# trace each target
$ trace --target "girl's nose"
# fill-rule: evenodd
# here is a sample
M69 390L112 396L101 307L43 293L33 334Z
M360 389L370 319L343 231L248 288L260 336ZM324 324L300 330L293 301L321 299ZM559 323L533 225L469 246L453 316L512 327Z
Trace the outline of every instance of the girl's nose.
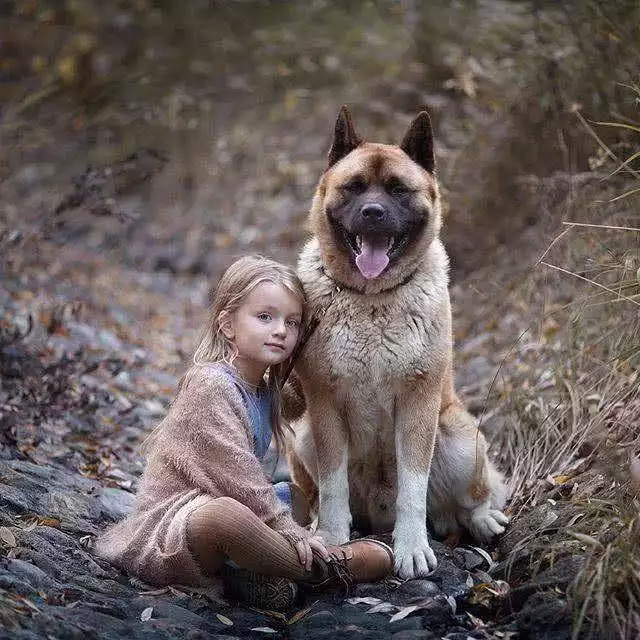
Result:
M282 336L286 336L286 325L285 321L282 320L277 322L274 328L274 334L277 335Z

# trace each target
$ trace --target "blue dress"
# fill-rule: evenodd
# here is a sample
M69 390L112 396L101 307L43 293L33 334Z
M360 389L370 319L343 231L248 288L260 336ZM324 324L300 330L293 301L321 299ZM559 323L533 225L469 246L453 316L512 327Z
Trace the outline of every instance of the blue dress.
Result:
M271 412L272 398L265 384L261 384L255 392L251 391L234 370L220 363L221 367L234 383L241 395L248 412L253 431L253 438L254 452L259 461L263 460L269 448L273 434ZM279 482L274 485L275 493L279 499L291 508L291 491L289 482Z

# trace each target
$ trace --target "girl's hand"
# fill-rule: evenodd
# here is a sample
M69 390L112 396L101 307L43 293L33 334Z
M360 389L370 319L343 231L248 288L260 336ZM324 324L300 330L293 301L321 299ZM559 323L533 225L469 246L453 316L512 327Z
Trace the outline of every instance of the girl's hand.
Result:
M313 557L314 553L322 558L326 561L330 561L330 557L323 539L319 536L316 535L308 539L303 539L296 542L294 546L298 555L300 562L308 572L311 570Z

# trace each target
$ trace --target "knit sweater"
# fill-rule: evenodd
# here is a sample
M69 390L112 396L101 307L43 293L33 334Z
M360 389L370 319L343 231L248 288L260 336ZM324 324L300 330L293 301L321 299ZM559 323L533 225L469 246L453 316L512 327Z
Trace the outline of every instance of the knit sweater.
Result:
M205 365L192 368L168 413L150 440L147 463L131 514L105 532L96 542L96 553L122 569L154 585L176 584L207 585L209 580L200 570L187 545L186 531L189 515L197 508L219 497L226 496L232 497L248 507L263 521L292 543L313 535L295 522L287 505L278 499L254 452L252 427L247 409L239 390L227 372L217 365Z

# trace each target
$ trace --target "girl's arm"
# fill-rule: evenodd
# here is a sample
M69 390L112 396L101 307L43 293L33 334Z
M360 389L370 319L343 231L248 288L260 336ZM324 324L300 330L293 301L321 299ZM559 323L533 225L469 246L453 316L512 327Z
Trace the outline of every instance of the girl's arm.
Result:
M193 485L216 497L227 496L234 498L249 508L270 527L278 531L292 543L312 536L311 532L301 527L293 520L289 508L277 498L272 485L254 454L242 399L231 382L212 373L196 375L182 391L180 401L174 404L171 431L175 436L175 446L159 453L170 458L172 464L188 477Z

